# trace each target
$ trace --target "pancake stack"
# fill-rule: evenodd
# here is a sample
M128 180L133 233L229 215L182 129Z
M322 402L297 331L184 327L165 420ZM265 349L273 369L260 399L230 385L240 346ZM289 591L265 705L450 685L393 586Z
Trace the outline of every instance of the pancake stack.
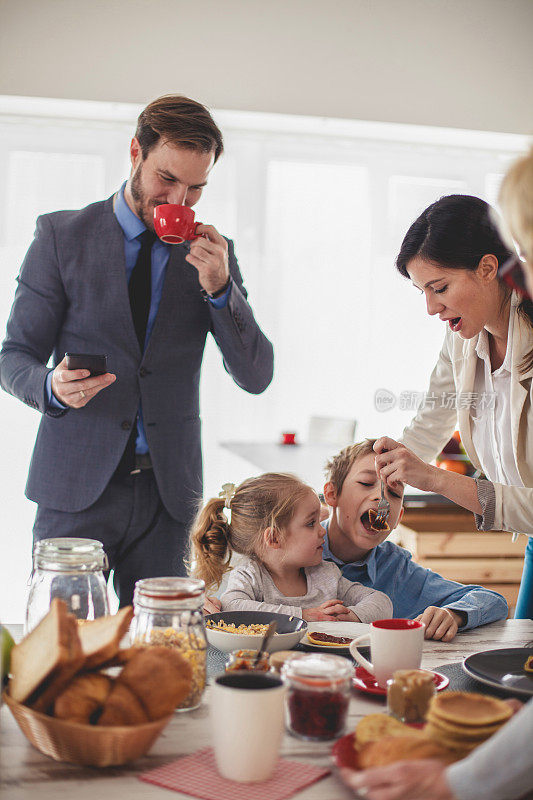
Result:
M431 701L427 717L426 735L449 749L458 751L466 755L493 735L512 715L512 709L500 699L480 694L457 691L455 692L446 692L434 697Z

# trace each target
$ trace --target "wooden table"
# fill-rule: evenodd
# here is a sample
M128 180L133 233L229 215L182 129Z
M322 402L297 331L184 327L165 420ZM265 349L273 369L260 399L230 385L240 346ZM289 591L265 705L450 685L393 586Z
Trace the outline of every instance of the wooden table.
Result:
M56 762L34 750L21 733L7 708L2 707L0 714L0 797L4 800L73 800L98 800L104 798L135 800L172 800L173 796L178 799L187 800L190 796L176 793L139 781L136 775L211 745L208 713L209 687L201 707L195 711L183 714L176 714L148 755L129 766L103 769L84 768ZM422 666L429 668L460 661L472 653L489 649L522 646L533 638L533 620L508 620L497 622L457 635L453 643L425 642ZM331 766L331 743L310 743L301 741L286 734L282 744L282 756L320 766ZM295 796L302 800L347 800L354 797L333 773ZM384 701L354 691L349 710L348 731L353 730L361 716L384 710ZM483 685L479 683L479 690L483 692Z

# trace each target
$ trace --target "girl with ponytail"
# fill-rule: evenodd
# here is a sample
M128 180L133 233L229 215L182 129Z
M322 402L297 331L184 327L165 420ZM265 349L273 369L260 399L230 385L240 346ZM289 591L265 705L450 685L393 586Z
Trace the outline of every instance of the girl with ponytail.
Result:
M322 546L326 532L320 522L320 504L317 494L307 485L291 474L268 473L245 481L236 488L231 484L225 484L220 497L210 499L198 513L190 534L190 570L194 576L205 581L207 590L218 588L225 573L231 570L227 588L221 599L222 610L260 610L302 617L307 620L350 621L368 622L392 615L392 603L386 595L345 579L336 565L322 560ZM233 552L243 556L236 568L229 567Z

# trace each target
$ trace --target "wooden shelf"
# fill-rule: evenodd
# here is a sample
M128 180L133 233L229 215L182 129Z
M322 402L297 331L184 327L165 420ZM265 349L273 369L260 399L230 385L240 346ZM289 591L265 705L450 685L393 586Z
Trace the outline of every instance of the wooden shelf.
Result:
M473 557L498 558L518 558L523 561L525 546L525 537L519 537L516 542L512 542L511 534L504 532L478 532L441 530L437 531L417 531L410 528L405 528L405 532L402 531L403 546L410 550L417 561L427 558Z

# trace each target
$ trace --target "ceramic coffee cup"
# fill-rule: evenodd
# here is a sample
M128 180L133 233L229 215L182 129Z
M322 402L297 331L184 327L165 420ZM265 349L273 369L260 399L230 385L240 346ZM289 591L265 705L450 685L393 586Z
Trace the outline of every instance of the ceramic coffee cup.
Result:
M292 432L283 432L282 435L282 444L288 445L292 445L296 444L296 433Z
M171 244L179 244L185 241L192 241L198 237L196 230L201 223L194 221L194 212L190 207L174 204L162 204L154 207L154 224L155 230L159 238L166 243Z
M213 743L218 771L225 778L240 782L259 782L269 779L276 768L284 726L284 698L287 688L280 678L266 673L250 672L233 672L216 678L212 688L211 701L211 717L213 736Z
M416 669L420 667L424 640L425 624L419 621L407 619L385 619L371 622L369 633L355 638L350 645L350 653L357 662L375 676L377 683L384 689L395 671L405 669ZM364 658L356 647L366 640L370 640L371 656L371 662Z

